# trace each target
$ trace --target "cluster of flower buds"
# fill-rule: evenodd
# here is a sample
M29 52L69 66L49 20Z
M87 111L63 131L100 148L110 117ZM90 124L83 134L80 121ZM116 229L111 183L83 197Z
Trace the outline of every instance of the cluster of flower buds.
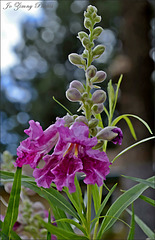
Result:
M101 26L94 27L95 24L101 22L101 17L97 15L97 11L96 7L89 5L84 13L84 25L87 30L89 30L89 33L82 31L78 32L78 37L84 48L84 52L80 55L75 53L69 54L69 61L73 64L80 68L84 68L86 79L86 83L84 86L80 81L76 80L71 82L69 88L66 92L66 96L70 101L75 102L79 102L81 106L80 106L79 110L83 110L83 114L87 117L81 116L77 117L73 116L65 116L66 125L70 126L76 121L83 121L87 126L88 124L91 136L97 136L98 140L98 144L96 145L96 149L102 147L105 140L116 142L120 143L122 139L122 136L118 128L104 128L103 130L98 127L99 122L95 115L102 113L104 109L104 105L103 105L106 100L106 92L100 89L100 86L95 84L101 83L105 80L107 76L106 72L102 71L98 71L96 67L92 64L93 60L97 59L104 53L105 47L101 45L94 46L94 40L96 40L102 32L103 30ZM95 91L91 89L96 89Z

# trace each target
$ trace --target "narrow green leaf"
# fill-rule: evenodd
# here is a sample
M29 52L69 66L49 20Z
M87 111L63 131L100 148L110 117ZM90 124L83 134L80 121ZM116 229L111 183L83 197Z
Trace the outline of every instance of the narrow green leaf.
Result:
M104 105L104 110L108 118L109 118L109 114L108 111Z
M67 217L64 211L60 209L54 205L50 204L52 208L53 213L56 221L60 219L64 219L64 218L66 219ZM59 227L63 229L67 230L71 232L74 232L70 224L66 222L57 222L58 227Z
M135 222L134 209L133 202L132 204L132 209L131 222L130 226L131 224L131 226L128 236L127 240L133 240L134 239L135 227Z
M76 191L73 193L72 194L73 198L76 202L78 204L79 208L81 210L81 214L83 210L84 212L84 206L82 194L81 188L79 182L77 178L77 176L75 176L74 182L76 187Z
M110 80L108 84L107 91L108 89L108 95L109 103L109 107L110 117L112 115L112 111L115 98L115 96L114 89L112 85L112 80Z
M95 210L96 214L100 206L100 202L99 189L97 185L97 184L93 185L92 186L92 193L94 205Z
M10 234L13 227L17 219L18 215L18 210L20 198L21 184L21 178L22 168L20 168L18 167L14 176L14 180L10 196L7 210L2 229L2 233L10 237Z
M14 173L9 172L5 171L2 171L1 169L0 173L0 177L3 182L13 181L14 179ZM35 179L33 177L25 176L27 175L22 175L21 178L22 181L28 181L35 182Z
M131 180L144 184L154 189L155 189L155 176L151 177L153 178L153 182L148 181L143 179L133 177L122 175L124 177Z
M111 162L112 163L114 163L115 160L123 154L134 147L140 144L150 140L155 139L155 136L151 136L153 137L146 138L140 141L139 141L132 145L126 148L117 155Z
M149 238L150 240L153 239L151 240L155 239L155 233L142 221L139 217L135 215L135 221L143 231ZM132 215L132 212L128 209L126 209L127 212L131 215Z
M33 190L37 193L42 197L48 200L49 202L50 203L56 206L64 211L68 213L72 216L80 220L80 219L77 213L70 203L67 200L61 193L56 190L52 188L46 189L42 187L38 187L35 182L24 182L26 181L22 182L22 185L29 188Z
M63 108L71 115L73 115L66 107L57 100L56 100L54 96L53 95L53 100Z
M128 117L124 117L124 119L128 125L129 128L132 135L135 140L137 140L136 134L133 126L129 118Z
M75 226L80 230L82 231L80 232L82 232L86 235L87 235L86 230L78 223L71 219L65 218L61 218L63 219L60 219L54 222L58 223L61 222L66 222L71 224Z
M48 215L48 223L51 224L51 213L49 208ZM48 230L47 233L47 240L51 240L51 234Z
M85 236L80 235L76 235L76 234L60 228L52 225L43 221L44 220L40 219L45 228L53 234L57 236L57 237L61 239L65 239L70 240L70 239L79 240L87 240L89 239Z
M121 73L119 80L118 81L116 92L115 94L115 98L113 106L112 113L114 113L116 107L118 96L118 94L120 86L123 76Z
M148 203L154 207L155 207L155 200L152 199L143 195L140 195L140 197L138 197Z
M74 199L72 195L73 194L70 194L67 187L64 187L64 189L69 199L70 200L77 211L80 217L80 221L82 221L85 226L86 224L86 219L82 212L81 211L80 207L79 206L75 200Z
M99 217L103 210L110 197L115 189L117 185L117 182L108 193L102 203L101 206L100 206L98 211L95 217L96 218L95 222L94 220L91 227L91 229L93 229L96 222L98 217Z
M144 120L137 116L132 114L125 114L121 115L115 119L114 120L112 123L112 126L115 126L119 121L125 117L133 117L137 119L141 122L142 122L145 127L147 128L151 135L152 134L153 134L149 126Z
M95 115L96 119L100 120L99 121L98 126L99 127L103 128L104 126L103 127L103 122L101 116L101 114L97 114Z
M106 215L107 216L112 216L118 218L124 210L138 198L148 187L148 186L141 183L131 188L120 196L111 206L108 211ZM103 233L109 229L116 221L115 219L107 218L105 218L102 223L98 234L97 239L101 239ZM154 179L153 177L150 178L146 180L149 181L153 183Z

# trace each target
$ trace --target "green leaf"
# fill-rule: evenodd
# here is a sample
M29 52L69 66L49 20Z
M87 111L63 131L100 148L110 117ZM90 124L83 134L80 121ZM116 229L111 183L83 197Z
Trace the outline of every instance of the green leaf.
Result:
M94 184L93 186L92 184L92 193L94 205L95 210L96 214L98 210L100 205L100 202L99 189L97 185L98 184Z
M109 209L106 215L107 216L112 216L118 218L124 210L140 196L148 187L148 186L141 183L131 188L120 196L112 205ZM109 218L106 217L102 222L97 238L97 239L101 239L103 233L109 229L116 221L113 217L113 219ZM153 177L150 178L146 180L149 181L153 183L154 179Z
M4 181L8 182L12 182L14 179L14 173L9 172L5 171L0 171L0 177L3 182L6 182ZM28 181L35 182L35 179L33 177L25 176L27 175L22 175L21 178L22 181Z
M80 217L80 222L81 220L86 227L86 219L81 210L78 204L74 199L72 195L73 194L70 194L67 187L64 187L64 191L65 191L69 199L70 200L77 211Z
M142 179L128 176L122 175L124 177L131 180L144 184L154 189L155 189L155 176L153 176L154 181L153 182L152 184L150 181L149 181Z
M73 115L66 107L57 100L56 100L54 96L53 95L53 100L57 103L63 108L71 115Z
M50 210L49 208L48 219L48 223L51 224L51 215ZM47 233L47 240L51 240L51 234L48 230Z
M103 201L100 207L99 208L99 209L95 217L96 218L95 222L94 220L91 227L92 230L97 220L98 217L99 219L99 217L103 210L110 197L115 189L117 185L117 182L108 193L104 200Z
M133 126L129 118L125 116L123 118L126 122L127 123L131 133L134 139L137 140L136 134Z
M125 117L133 117L137 119L141 122L142 122L145 127L147 128L151 135L152 134L153 134L149 126L144 120L137 116L132 114L125 114L121 115L115 119L114 120L112 123L112 126L115 126L119 121Z
M154 207L155 207L155 200L152 199L143 195L140 195L140 197L138 197L148 203Z
M109 103L109 107L110 117L112 115L112 111L115 98L114 88L113 88L112 84L112 80L110 80L108 84L107 91L108 91Z
M155 233L142 221L139 217L135 215L135 221L143 231L149 238L150 239L155 239ZM132 212L128 209L126 209L127 212L131 215L132 215Z
M96 119L100 120L99 121L98 126L99 127L103 128L104 127L103 124L101 116L101 114L97 114L95 115Z
M133 202L132 204L132 209L131 222L131 226L128 236L127 240L133 240L134 239L135 227L135 222L134 209Z
M59 208L68 213L72 216L80 220L80 219L77 213L73 207L72 206L61 193L56 190L52 188L46 189L42 187L38 187L35 182L24 182L26 181L22 182L22 185L31 189L37 193L42 197L46 199L50 203L53 205L57 206Z
M11 231L17 219L18 215L18 210L20 198L21 184L21 178L22 168L20 168L18 167L14 176L14 180L10 196L7 210L2 229L2 233L10 237Z
M76 187L76 191L73 193L72 194L73 198L76 202L78 205L81 212L82 214L82 211L85 211L84 206L82 194L81 188L79 182L77 178L77 176L75 176L74 182Z
M52 225L43 221L44 220L40 219L45 228L53 234L57 236L60 239L64 239L71 240L69 239L80 240L87 240L89 239L85 236L76 235L76 234L63 229Z
M66 222L71 224L75 226L80 230L82 231L80 232L82 232L86 235L87 235L86 230L78 223L71 219L65 218L60 219L55 221L57 223L62 222Z
M118 81L116 92L115 94L115 98L113 106L112 113L114 113L116 107L118 96L118 94L120 86L123 76L121 73L119 80Z
M67 217L64 211L55 206L51 204L50 204L52 208L53 213L56 220L56 221L60 219L64 219L64 218L66 219ZM71 232L74 232L70 224L66 222L59 222L57 223L58 227L65 229Z
M140 144L150 140L155 139L155 136L151 136L153 137L146 138L138 142L137 142L134 144L126 148L117 155L111 162L112 163L114 163L115 160L123 154L134 147Z

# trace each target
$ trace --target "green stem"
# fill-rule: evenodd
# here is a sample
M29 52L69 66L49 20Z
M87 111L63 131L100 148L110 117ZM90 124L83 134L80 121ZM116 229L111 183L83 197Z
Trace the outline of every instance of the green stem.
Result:
M87 229L89 236L91 234L90 230L91 220L91 197L92 189L92 185L88 184L87 187Z

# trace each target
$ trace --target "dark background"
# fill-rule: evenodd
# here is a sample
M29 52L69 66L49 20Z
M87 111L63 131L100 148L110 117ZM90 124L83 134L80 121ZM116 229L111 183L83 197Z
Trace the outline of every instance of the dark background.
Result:
M54 122L57 116L62 117L67 112L52 99L53 96L73 113L78 109L78 105L74 103L71 104L65 97L65 92L70 82L75 79L84 81L84 72L70 64L68 60L68 54L75 52L81 53L83 49L78 39L76 38L78 31L84 30L83 23L83 12L89 4L95 5L98 9L98 14L102 16L102 20L100 24L105 30L97 42L106 46L106 50L102 57L93 63L99 70L103 70L107 72L107 80L99 86L105 89L108 81L112 78L114 84L118 81L120 74L124 75L119 96L116 114L131 113L139 116L146 121L153 131L154 116L153 108L155 72L154 68L155 54L155 18L154 14L155 10L155 4L153 1L141 0L108 0L86 1L58 0L60 1L53 1L53 8L44 8L42 18L38 21L32 17L27 17L21 24L21 42L13 48L19 59L19 64L12 67L7 75L2 74L2 82L6 81L8 77L12 84L6 87L2 84L1 91L1 152L8 150L14 155L16 155L16 149L20 142L26 137L23 131L29 126L28 121L32 119L39 121L44 129ZM137 177L146 178L153 174L153 141L141 145L125 154L114 163L112 173L117 175L124 174ZM128 130L127 125L123 121L118 125L122 128L124 135L123 146L116 148L111 148L108 152L110 160L119 152L126 147L135 142ZM137 209L137 214L145 220L149 226L153 228L154 219L151 208L142 206L143 202L137 201L136 205ZM151 136L143 125L136 120L132 119L133 126L134 125L138 140ZM23 95L20 99L12 94L16 88L24 90ZM145 235L138 229L136 233L135 239L145 239ZM122 179L122 187L126 188L131 187L133 183ZM151 196L152 192L147 194Z

